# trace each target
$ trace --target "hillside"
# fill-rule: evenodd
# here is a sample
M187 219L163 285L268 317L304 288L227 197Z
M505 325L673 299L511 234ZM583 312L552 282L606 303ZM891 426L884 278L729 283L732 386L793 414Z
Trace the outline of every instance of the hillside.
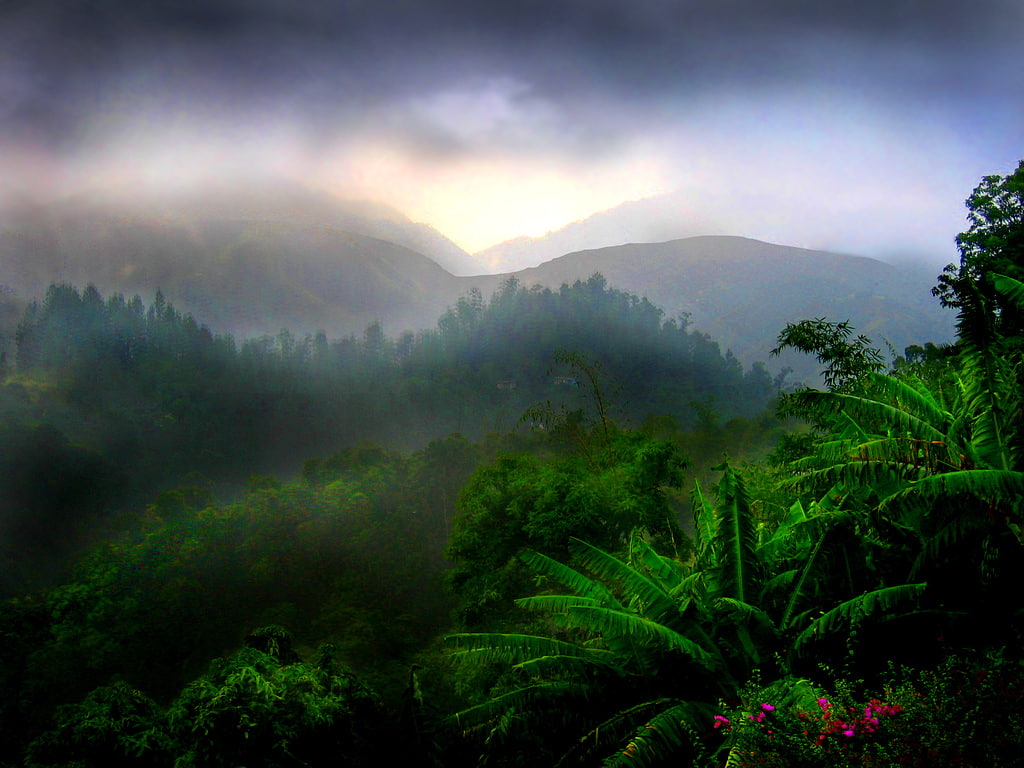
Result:
M451 272L468 270L470 257L433 229L413 223L388 207L361 201L341 201L300 188L257 184L127 201L110 198L75 199L61 204L0 213L0 257L4 310L0 322L9 338L24 301L41 296L50 283L94 284L103 292L137 293L149 301L160 288L166 298L218 331L242 337L276 333L284 326L299 334L324 329L330 336L361 332L378 319L389 334L435 327L441 314L475 286L487 298L513 273L523 285L555 288L602 272L610 285L650 299L673 318L687 312L694 327L712 337L746 364L765 359L785 323L820 316L849 321L880 343L887 339L899 352L908 344L952 339L953 319L929 294L935 275L866 258L807 250L729 236L703 236L657 243L636 243L568 253L532 268L508 274L455 277ZM790 364L801 379L814 373L808 360L797 357L772 362L773 371Z
M867 258L775 245L745 238L725 236L702 236L660 243L634 244L571 253L513 274L525 285L557 286L600 271L612 285L646 297L666 311L668 318L689 312L691 322L745 362L765 359L785 323L823 315L836 320L847 320L880 344L887 340L901 353L907 345L926 341L943 342L952 339L954 316L941 308L929 292L936 278L926 269L900 268ZM772 365L792 365L800 378L814 373L810 362L802 357L785 357ZM507 276L471 279L485 291Z
M397 329L431 325L447 306L452 276L431 258L396 243L365 234L372 231L431 250L431 240L442 247L448 241L431 229L402 223L402 214L364 203L343 204L328 197L289 188L269 190L256 187L243 194L236 189L128 203L109 199L77 199L53 206L7 212L0 224L0 260L5 288L23 298L39 297L51 282L93 283L102 291L153 296L156 290L218 331L244 336L276 332L284 326L301 332L323 327L335 332L360 330L375 320L385 319Z

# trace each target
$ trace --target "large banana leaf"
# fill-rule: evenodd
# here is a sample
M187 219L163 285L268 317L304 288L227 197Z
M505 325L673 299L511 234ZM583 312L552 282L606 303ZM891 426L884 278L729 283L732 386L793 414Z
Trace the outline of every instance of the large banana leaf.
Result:
M448 636L444 640L444 644L453 650L456 656L468 656L481 661L501 661L513 663L544 656L562 656L584 658L594 657L594 652L577 644L546 637L520 634L484 633L462 633Z
M540 573L546 574L554 578L578 594L602 602L616 602L613 596L606 586L585 576L578 571L550 557L531 550L525 550L518 555L524 563Z
M974 469L945 473L921 478L905 489L884 500L883 506L893 505L913 497L934 498L940 496L972 496L990 504L1001 505L1008 508L1018 508L1024 495L1024 472L989 469Z
M596 547L574 537L570 543L570 550L580 563L598 577L616 586L621 593L630 597L630 602L638 606L643 614L655 619L670 617L678 613L677 603L671 598L666 587L649 578L626 563Z
M828 530L821 532L818 538L800 570L796 583L791 592L778 624L782 630L786 630L790 627L796 608L805 597L805 590L812 575L816 572L819 555L828 532Z
M544 676L552 678L579 676L592 673L595 665L610 668L616 668L616 657L611 651L587 647L588 653L582 657L556 656L543 656L527 660L514 665L513 669L528 676Z
M939 410L934 402L928 403L919 396L913 402L927 408L924 415L912 412L899 405L899 401L878 400L868 396L809 390L799 393L800 403L813 413L838 417L843 414L856 424L865 439L878 434L878 429L884 429L889 435L913 436L920 440L941 441L946 438L942 425L948 421L948 415ZM893 380L887 387L889 394L896 396L896 392L905 397L912 398L919 393Z
M524 598L520 598L515 601L518 606L526 609L546 611L552 613L567 613L574 608L582 606L611 607L622 609L620 604L613 601L597 600L593 598L576 595L540 595Z
M713 506L706 497L699 481L695 479L692 495L692 505L694 517L695 535L694 547L695 551L695 563L694 570L701 571L713 566L713 549L711 545L714 537L714 510Z
M689 657L709 671L719 671L724 669L724 661L716 648L707 649L683 634L654 620L628 611L592 606L581 606L572 610L570 614L577 626L591 629L609 638L619 638L631 641L632 646L637 647L636 640L642 645L652 645L661 649L679 652Z
M715 509L715 521L714 542L717 566L715 570L715 597L726 597L742 602L750 602L755 595L759 561L756 552L757 540L755 527L744 482L727 462L717 467L723 474L718 486L718 502Z
M878 619L889 617L897 608L917 599L924 591L928 584L921 582L877 589L863 594L842 603L813 621L798 635L793 644L793 650L800 654L808 643L840 630L851 627L869 618Z
M634 530L630 542L630 564L635 568L644 570L659 584L670 593L678 586L683 577L682 566L677 560L659 555L647 541L640 537L639 530Z
M992 273L993 284L997 290L1024 310L1024 282L1019 281L1004 275Z

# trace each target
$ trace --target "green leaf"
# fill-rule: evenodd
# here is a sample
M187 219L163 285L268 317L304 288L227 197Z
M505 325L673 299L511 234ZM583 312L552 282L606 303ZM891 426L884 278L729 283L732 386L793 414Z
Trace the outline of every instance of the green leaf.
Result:
M812 621L794 640L793 649L799 653L808 642L859 623L869 618L877 620L885 617L901 605L916 599L923 593L927 585L923 582L883 588L862 594L835 607L820 617Z
M714 593L719 597L726 597L748 603L755 593L754 585L759 563L756 553L756 533L745 486L741 477L726 462L714 468L724 473L718 485L718 502L715 509L715 521L714 542L717 564Z
M570 550L581 564L600 578L617 586L621 593L630 597L630 602L638 606L640 612L655 619L671 616L678 612L677 606L665 587L642 574L629 565L598 548L573 537L570 542Z
M622 610L616 610L594 606L581 606L572 610L571 615L580 618L578 625L592 628L606 636L650 643L667 650L677 651L691 658L710 671L722 670L724 666L722 658L716 649L709 651L679 632L646 617Z
M514 663L543 656L562 656L584 658L592 655L590 650L576 644L540 636L517 634L487 633L462 633L449 636L444 639L444 645L454 650L456 655L472 656L477 659L489 661L505 661Z
M615 602L611 592L602 584L586 577L574 569L550 557L531 550L525 550L518 555L524 563L534 570L551 576L578 594L602 602Z

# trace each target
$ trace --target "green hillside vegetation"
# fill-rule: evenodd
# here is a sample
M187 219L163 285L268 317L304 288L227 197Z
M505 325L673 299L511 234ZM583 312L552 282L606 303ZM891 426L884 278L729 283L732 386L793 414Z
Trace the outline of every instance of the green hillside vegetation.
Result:
M410 451L456 431L475 441L490 433L544 431L551 420L583 409L594 388L570 362L558 363L560 351L569 350L602 369L614 418L637 425L657 414L665 431L676 433L705 423L709 436L734 418L751 419L764 412L776 389L761 365L746 370L707 337L670 320L647 301L608 287L600 276L555 290L523 288L512 279L486 303L478 292L467 295L441 317L436 330L388 338L376 322L362 334L329 341L323 332L298 338L286 331L237 343L231 336L217 335L157 295L151 305L115 294L105 299L95 287L50 286L42 300L29 305L19 323L0 396L5 493L3 499L5 583L49 572L98 525L117 525L116 518L148 504L161 490L199 482L228 499L254 474L298 475L303 459L370 442ZM525 423L519 420L532 407L535 415Z
M988 176L968 201L970 227L936 294L959 312L955 345L920 344L892 362L846 321L812 318L779 328L775 348L805 353L822 371L826 387L793 391L774 404L778 386L759 365L748 369L681 319L667 320L650 301L608 286L600 275L553 290L508 281L487 300L471 291L443 314L434 331L389 338L374 324L360 338L280 335L240 342L213 333L159 297L151 304L58 285L25 311L2 386L6 598L1 605L0 765L51 766L545 766L1024 766L1024 564L1022 362L1024 161L1010 176Z
M643 296L672 314L685 310L693 327L710 335L746 363L766 358L780 328L799 319L828 316L848 320L880 344L891 343L899 352L911 344L927 341L946 343L953 339L953 318L927 294L935 278L930 271L910 265L898 267L874 259L777 245L741 237L703 236L657 243L636 243L571 253L515 274L522 283L555 286L578 275L599 272L614 286ZM789 354L781 362L793 369L796 381L817 382L811 361ZM474 278L484 287L486 278Z

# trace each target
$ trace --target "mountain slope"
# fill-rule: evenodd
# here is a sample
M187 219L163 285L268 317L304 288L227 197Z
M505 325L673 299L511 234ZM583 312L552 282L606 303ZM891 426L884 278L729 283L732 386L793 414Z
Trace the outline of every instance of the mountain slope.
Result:
M906 345L928 341L943 342L952 339L954 318L929 294L935 278L927 270L896 267L874 259L781 246L745 238L726 236L702 236L660 243L624 245L567 254L536 267L513 273L523 284L553 287L601 272L611 285L647 297L671 316L689 312L691 322L747 363L766 358L784 324L807 318L826 316L834 320L846 320L881 344L887 339L900 353ZM812 373L810 361L788 356L779 363L794 366L801 378ZM485 283L483 278L472 278L484 290L491 290L509 275Z
M576 251L516 273L457 278L422 253L396 244L392 226L409 242L422 242L433 231L405 227L402 215L377 204L339 201L300 189L254 185L130 201L83 199L11 213L0 219L0 289L6 306L41 295L51 282L93 283L103 292L139 293L148 301L159 287L175 305L217 330L243 337L276 332L285 326L297 334L323 329L331 336L361 332L374 320L382 320L387 334L434 327L443 311L474 286L487 296L512 274L527 286L538 284L554 289L601 272L610 285L651 299L671 318L687 312L694 327L709 334L746 364L765 359L785 323L820 316L849 321L880 343L886 338L899 351L909 344L952 339L953 318L928 294L935 276L865 258L786 247L738 237L712 236ZM772 369L791 364L801 378L813 374L813 362L794 357L772 362ZM3 331L12 334L14 310L4 314ZM390 241L367 235L367 230L392 237Z
M80 200L19 213L0 226L0 282L23 297L39 297L51 282L93 283L103 292L138 293L148 298L159 288L174 303L217 330L244 336L275 332L284 326L300 332L323 328L334 334L360 330L376 319L388 320L389 331L432 325L448 303L453 277L435 262L420 253L386 241L345 230L329 222L334 209L323 212L299 199L291 206L253 196L238 198L209 195L147 202L143 207L98 200Z

